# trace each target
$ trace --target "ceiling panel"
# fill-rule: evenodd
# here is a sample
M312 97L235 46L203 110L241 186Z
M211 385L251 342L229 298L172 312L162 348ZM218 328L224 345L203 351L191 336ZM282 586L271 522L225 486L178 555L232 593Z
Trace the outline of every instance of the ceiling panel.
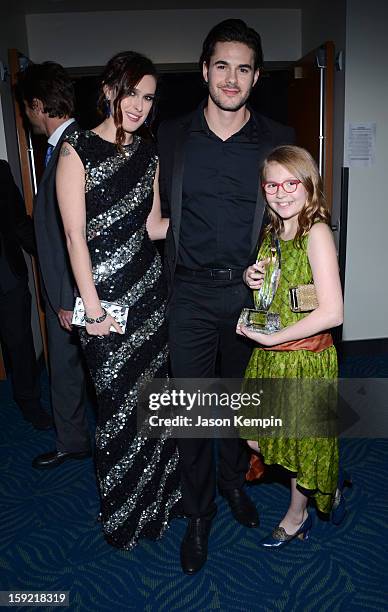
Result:
M16 2L8 2L2 6L2 11L13 12L19 12L27 14L42 13L69 12L87 12L121 10L185 9L186 8L198 9L225 8L246 8L257 9L266 8L270 9L279 8L298 9L311 4L313 0L244 0L241 3L237 0L147 0L147 3L143 0L110 0L108 4L105 0L16 0Z

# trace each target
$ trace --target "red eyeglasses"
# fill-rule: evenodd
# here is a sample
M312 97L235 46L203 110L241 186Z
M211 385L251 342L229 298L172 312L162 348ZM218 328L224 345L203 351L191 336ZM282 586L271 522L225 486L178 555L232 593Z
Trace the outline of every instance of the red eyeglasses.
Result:
M298 186L302 181L295 179L290 179L280 183L273 181L267 181L262 183L262 187L267 194L273 195L277 193L280 186L287 193L291 193L295 192Z

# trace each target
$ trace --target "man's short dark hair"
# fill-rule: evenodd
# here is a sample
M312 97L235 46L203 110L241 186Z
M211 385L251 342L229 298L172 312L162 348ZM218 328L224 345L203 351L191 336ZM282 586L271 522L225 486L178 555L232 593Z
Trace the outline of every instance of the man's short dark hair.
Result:
M260 35L253 29L248 27L246 23L239 19L228 19L221 22L212 28L208 34L203 44L202 53L200 59L200 69L202 70L203 62L208 66L211 58L213 54L216 43L221 42L236 42L243 43L253 51L254 55L254 69L262 68L263 64L263 55Z
M19 73L18 78L17 90L19 98L26 101L30 108L33 104L33 99L39 99L43 103L44 111L50 118L61 118L74 115L74 88L71 80L65 69L59 64L49 61L39 64L30 63L25 70Z

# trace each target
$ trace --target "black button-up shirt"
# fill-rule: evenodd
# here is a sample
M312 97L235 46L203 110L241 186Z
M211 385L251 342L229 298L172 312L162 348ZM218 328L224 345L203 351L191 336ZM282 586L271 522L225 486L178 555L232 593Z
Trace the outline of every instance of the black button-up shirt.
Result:
M200 106L193 119L185 146L185 159L182 196L182 210L178 263L190 269L209 268L243 268L247 266L251 250L252 225L259 186L259 158L257 128L253 113L241 130L224 141L211 131L207 124L204 114L204 107Z

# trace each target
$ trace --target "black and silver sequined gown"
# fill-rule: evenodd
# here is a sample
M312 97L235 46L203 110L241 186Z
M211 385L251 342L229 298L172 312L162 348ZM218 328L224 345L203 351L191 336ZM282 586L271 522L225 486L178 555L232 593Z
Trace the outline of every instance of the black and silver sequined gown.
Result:
M130 311L125 335L114 333L103 339L91 336L81 329L81 343L97 394L98 414L96 437L96 463L101 502L102 521L104 536L111 545L126 549L132 548L142 536L155 539L161 536L177 509L180 493L178 467L178 452L172 439L147 439L137 434L136 409L138 388L144 379L166 377L168 353L165 314L166 291L159 253L148 236L145 224L153 201L153 183L157 162L154 145L135 135L133 142L120 153L115 145L104 140L92 131L78 131L67 139L77 152L85 168L87 239L92 264L94 281L100 299L129 305Z

